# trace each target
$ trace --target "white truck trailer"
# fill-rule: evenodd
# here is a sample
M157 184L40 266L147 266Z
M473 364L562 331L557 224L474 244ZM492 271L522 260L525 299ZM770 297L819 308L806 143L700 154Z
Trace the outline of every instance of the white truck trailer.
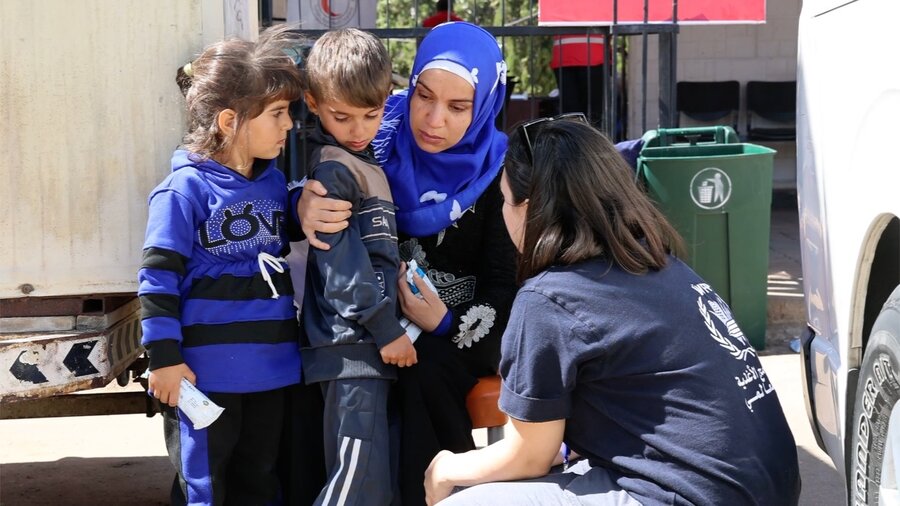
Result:
M0 172L0 418L143 412L148 409L147 396L135 389L84 395L117 380L126 386L146 368L140 341L140 309L136 294L149 191L167 174L172 151L179 143L183 129L183 100L174 81L175 69L210 43L230 34L252 39L259 29L256 0L82 0L0 1L0 151L7 157Z

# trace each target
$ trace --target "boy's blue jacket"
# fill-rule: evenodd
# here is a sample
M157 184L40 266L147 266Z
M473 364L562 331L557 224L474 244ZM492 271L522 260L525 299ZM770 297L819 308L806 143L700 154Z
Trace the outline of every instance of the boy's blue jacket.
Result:
M276 259L288 253L286 224L288 200L285 178L272 161L258 160L249 179L212 160L203 160L188 151L178 150L172 157L172 172L150 195L148 220L138 292L142 306L143 345L149 349L151 370L184 362L196 373L198 389L209 392L239 393L264 391L298 383L300 379L300 359L293 291L287 264Z
M352 202L352 212L347 229L331 234L318 233L318 238L331 246L328 251L310 248L308 256L301 336L303 351L304 380L308 383L346 378L396 378L396 368L383 363L379 350L405 333L398 319L397 284L400 258L398 248L394 206L387 180L382 170L368 152L349 152L319 127L308 139L313 148L310 160L312 178L322 183L328 191L328 197Z

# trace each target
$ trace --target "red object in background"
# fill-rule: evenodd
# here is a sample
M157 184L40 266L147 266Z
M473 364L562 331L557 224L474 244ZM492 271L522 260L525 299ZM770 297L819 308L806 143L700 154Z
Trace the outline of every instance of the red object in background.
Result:
M571 35L553 36L554 45L550 65L551 70L561 67L577 67L603 65L605 56L604 35L598 35L588 36L579 34Z
M426 28L433 28L439 24L451 21L462 21L464 20L452 12L443 11L439 11L422 21L422 26Z
M678 0L678 23L691 24L721 24L760 23L765 22L766 0ZM539 11L539 25L573 26L596 25L611 25L613 21L613 8L614 0L542 0L538 3ZM618 0L618 23L643 23L643 0ZM651 23L672 22L672 0L648 0L648 18Z

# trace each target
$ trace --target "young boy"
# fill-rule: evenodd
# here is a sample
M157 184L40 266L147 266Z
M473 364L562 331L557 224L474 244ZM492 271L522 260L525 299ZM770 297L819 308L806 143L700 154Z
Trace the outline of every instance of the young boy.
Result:
M315 504L388 504L392 501L391 451L386 404L390 382L396 378L396 366L402 367L416 364L416 351L397 317L397 281L400 262L392 196L385 176L368 147L378 130L391 86L391 64L385 48L376 37L355 28L328 32L314 44L307 61L308 92L304 95L310 111L319 117L316 132L312 134L311 177L325 185L329 197L353 203L348 228L336 233L318 235L331 249L309 248L301 337L305 383L320 383L325 400L324 431L328 480Z

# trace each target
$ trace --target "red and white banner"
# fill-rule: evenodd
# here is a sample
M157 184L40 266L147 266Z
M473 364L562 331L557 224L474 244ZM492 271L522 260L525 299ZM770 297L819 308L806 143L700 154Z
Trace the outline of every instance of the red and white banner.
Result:
M680 24L756 24L765 22L766 8L766 0L678 0L678 20ZM539 11L539 26L599 26L612 25L614 0L542 0L538 3ZM631 23L642 23L644 18L644 0L618 0L617 7L618 13L617 20L618 24ZM673 0L648 0L648 19L650 23L672 23Z

